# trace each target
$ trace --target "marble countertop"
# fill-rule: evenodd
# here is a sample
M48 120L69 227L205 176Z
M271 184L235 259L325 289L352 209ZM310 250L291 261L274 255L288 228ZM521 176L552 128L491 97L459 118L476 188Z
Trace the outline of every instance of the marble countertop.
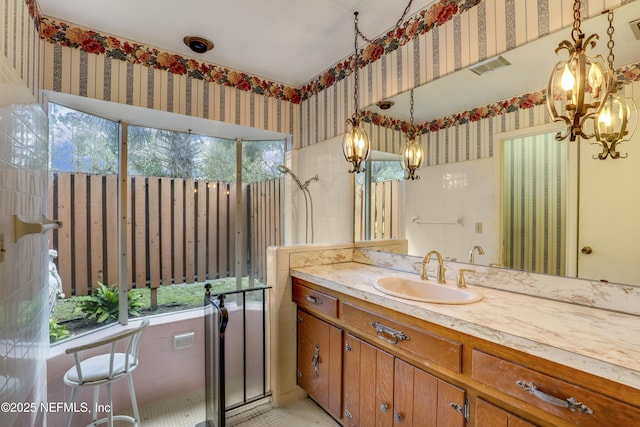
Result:
M492 342L621 383L640 390L640 318L636 316L472 285L468 285L469 290L482 294L484 299L479 302L463 305L452 305L425 303L407 300L386 295L373 287L373 283L376 279L388 276L396 276L419 279L418 275L352 262L291 268L291 275L317 284L332 290L401 312L461 332ZM455 284L442 285L455 287Z

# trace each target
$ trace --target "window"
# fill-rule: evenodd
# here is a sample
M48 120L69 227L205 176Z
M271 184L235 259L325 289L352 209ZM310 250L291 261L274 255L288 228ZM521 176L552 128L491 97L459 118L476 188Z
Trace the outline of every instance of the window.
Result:
M398 238L400 230L400 218L399 211L402 183L405 174L399 160L369 160L367 164L365 173L355 175L355 207L354 226L355 240L376 240Z
M266 282L266 246L281 244L282 238L279 222L282 200L279 196L282 183L275 167L283 161L285 141L242 141L148 127L129 125L127 129L127 213L126 232L128 244L127 261L130 315L154 314L203 306L204 282L211 282L218 291L257 286ZM50 103L50 213L64 222L65 228L52 232L50 247L58 252L55 261L62 283L65 298L59 301L51 317L59 324L80 331L118 320L117 305L88 319L87 309L97 309L95 298L107 300L118 287L118 197L119 135L122 124ZM79 314L78 307L86 309Z

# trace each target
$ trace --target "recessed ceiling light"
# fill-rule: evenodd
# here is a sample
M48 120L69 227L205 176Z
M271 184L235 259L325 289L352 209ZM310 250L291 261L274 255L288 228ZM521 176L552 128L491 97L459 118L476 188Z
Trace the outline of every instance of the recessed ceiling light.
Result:
M377 102L376 106L377 105L381 110L387 110L391 108L394 104L394 102L389 100L384 100Z
M211 41L203 37L199 36L185 36L183 40L185 44L193 51L197 53L201 54L213 49L214 45Z

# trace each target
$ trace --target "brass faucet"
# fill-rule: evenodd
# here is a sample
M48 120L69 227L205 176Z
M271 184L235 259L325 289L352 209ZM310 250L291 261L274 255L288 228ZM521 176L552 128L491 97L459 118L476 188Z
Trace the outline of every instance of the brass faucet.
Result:
M479 255L484 255L485 253L484 249L480 246L478 245L474 245L476 246L473 246L469 253L469 262L470 264L474 264L474 255L475 251L477 251Z
M432 255L435 254L437 258L438 263L437 278L437 282L441 284L446 284L445 275L445 270L442 257L438 251L432 250L426 254L422 261L421 280L428 280L426 269L426 264L428 264L430 260Z

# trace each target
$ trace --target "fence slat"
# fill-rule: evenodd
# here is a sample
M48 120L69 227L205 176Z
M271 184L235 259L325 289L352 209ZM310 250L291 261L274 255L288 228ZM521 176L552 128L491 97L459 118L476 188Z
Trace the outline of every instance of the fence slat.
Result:
M172 197L172 179L164 177L160 179L160 203L162 207L160 218L160 247L161 253L160 257L161 263L161 269L162 285L171 285L173 275L172 264L173 255L172 232L172 217L171 213Z
M228 277L233 277L236 273L235 263L236 259L235 249L236 247L236 241L235 237L236 225L235 209L236 203L237 193L235 184L226 184L230 195L227 199L228 207L228 230L227 234L228 242Z
M147 207L146 194L146 179L142 176L136 176L134 179L133 189L134 209L134 221L133 225L134 231L133 235L134 239L133 244L135 255L135 262L133 268L135 276L135 288L145 288L147 276L147 241L146 218Z
M185 283L193 283L195 280L195 201L195 186L193 180L185 180L185 200L184 235L185 247L184 251L185 263Z
M88 231L89 236L91 261L90 282L92 286L96 286L98 281L104 284L104 275L103 268L104 264L103 251L103 180L101 175L89 175L89 182L90 196L89 205L90 228Z
M130 177L127 181L127 193L128 197L127 204L127 265L128 287L131 288L134 279L133 274L133 265L134 257L132 256L133 252L133 239L134 233L133 226L134 220L132 217L133 207L132 180Z
M207 240L206 227L207 215L206 217L207 207L206 203L207 197L207 193L206 189L208 184L206 181L199 181L197 184L197 209L196 232L196 243L195 247L197 256L197 279L200 283L206 280L206 262Z
M73 226L71 219L71 175L62 173L57 173L55 181L57 188L57 192L58 200L54 202L57 206L58 214L58 219L62 221L63 227L56 230L58 238L58 243L57 247L58 255L58 270L63 286L63 291L67 297L74 295L73 290L72 256L71 248L72 244L71 233Z
M241 264L242 268L241 273L243 277L248 275L248 260L249 256L248 251L248 242L246 237L250 226L249 219L245 217L247 215L247 211L246 206L249 201L248 197L249 193L249 189L248 185L241 185L242 195L242 216L243 220L241 225L242 229L241 237L243 236L241 243L241 252L243 255L243 259Z
M207 186L208 198L208 230L207 234L208 256L208 268L207 270L209 279L214 279L219 277L218 246L219 242L218 233L219 207L218 199L220 183L213 183Z
M219 194L218 203L218 212L219 224L217 232L218 240L218 260L219 264L218 269L219 273L219 277L227 277L229 269L228 266L228 256L229 252L228 239L229 224L228 223L228 201L229 197L228 190L228 185L221 183L219 186L218 196Z
M184 179L173 179L173 226L172 230L173 234L173 253L174 283L184 283L184 264L185 260L184 247Z
M74 266L75 290L77 295L87 295L89 286L88 262L87 241L88 243L87 226L87 217L88 213L87 206L87 174L82 173L78 173L74 175L72 192L73 191L73 204L72 209L73 212L72 235L73 242L72 255L75 261Z
M160 195L159 190L159 179L155 177L147 177L148 195L147 216L149 232L148 239L148 244L149 250L148 259L149 269L148 273L149 287L156 288L160 286L161 271L160 267L160 210L159 199Z
M105 200L106 204L104 208L105 224L106 234L105 232L106 250L106 271L105 284L111 285L117 283L118 273L118 237L117 227L118 223L117 206L117 175L106 175L106 190Z

